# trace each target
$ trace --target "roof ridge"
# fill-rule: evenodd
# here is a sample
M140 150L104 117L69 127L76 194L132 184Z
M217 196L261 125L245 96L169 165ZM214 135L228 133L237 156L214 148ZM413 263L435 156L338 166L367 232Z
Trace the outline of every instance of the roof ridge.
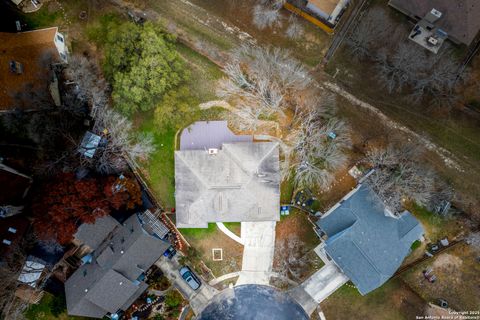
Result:
M265 143L271 143L272 145L271 149L263 156L259 162L259 166L265 161L276 148L279 144L279 143L275 141L270 141L272 142L262 142Z
M248 173L246 169L242 164L240 160L236 157L234 153L230 151L228 147L225 146L232 145L235 143L222 143L222 151L224 151L232 161L237 165L238 165L243 172L248 175ZM250 178L249 182L252 180ZM253 177L249 177L251 178Z
M186 150L181 152L177 150L176 152L175 150L175 155L179 158L187 169L191 172L192 172L199 182L204 185L206 189L210 189L210 187L208 183L195 171L188 165L187 161L183 158L182 153L182 152L189 151L198 151L196 150Z
M376 270L379 275L384 276L385 276L375 265L372 260L357 244L355 240L350 239L350 240L359 251L366 259L371 266Z

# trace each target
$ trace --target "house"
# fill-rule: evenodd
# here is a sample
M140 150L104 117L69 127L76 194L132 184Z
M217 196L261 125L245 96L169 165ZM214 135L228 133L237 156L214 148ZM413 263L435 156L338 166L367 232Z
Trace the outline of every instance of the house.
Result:
M75 235L75 243L85 245L87 249L82 260L82 264L65 283L65 289L67 305L68 315L98 318L108 316L114 318L120 313L128 308L148 287L145 281L145 274L155 261L170 247L169 243L162 240L157 236L146 232L138 215L134 214L121 224L110 216L100 218L93 224L82 224Z
M185 148L175 152L176 220L177 227L186 228L206 228L210 222L279 221L280 185L279 160L279 147L277 142L235 142L235 137L223 122L221 131L215 122L209 130L209 123L196 124L199 126L205 126L204 130L186 129L181 138L181 145ZM186 139L189 143L182 144L182 139Z
M347 7L350 1L351 0L287 0L284 6L287 10L291 11L318 26L328 33L333 35L333 31Z
M37 0L12 0L10 1L14 4L25 13L30 13L35 12L40 9L43 5L43 1Z
M30 188L33 181L32 178L18 171L13 168L2 163L0 163L0 184L2 187L2 191L0 194L0 218L4 218L10 216L20 213L23 207L23 202Z
M372 191L368 185L360 184L322 217L317 223L318 232L323 242L323 249L328 259L332 260L355 285L361 294L364 295L379 287L391 277L401 265L405 257L410 253L413 242L422 238L424 231L418 220L406 211L397 216L392 216L378 196Z
M471 45L476 37L480 29L480 3L475 0L458 0L454 1L448 0L390 0L389 5L417 22L409 37L414 41L436 54L446 38L457 44Z
M44 29L14 33L0 32L0 110L8 110L18 107L14 98L17 93L30 89L40 90L43 92L51 93L53 102L58 102L55 98L59 87L55 88L50 84L55 83L54 77L51 73L51 63L67 63L68 52L64 36L59 32L57 27Z
M4 218L0 218L0 261L9 256L11 252L20 246L22 240L30 225L30 221L21 215L17 215Z
M340 15L349 2L349 0L307 0L306 8L327 21L329 24L335 25Z

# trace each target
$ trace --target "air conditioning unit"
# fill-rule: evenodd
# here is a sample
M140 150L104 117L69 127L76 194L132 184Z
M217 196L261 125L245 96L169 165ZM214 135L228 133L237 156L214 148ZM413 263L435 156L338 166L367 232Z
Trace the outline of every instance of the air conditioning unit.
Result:
M433 37L429 37L427 41L428 41L428 43L434 46L436 46L438 43L438 39L437 39Z
M441 18L442 14L443 13L438 10L434 8L433 8L430 13L434 16L438 18L438 19Z
M214 148L210 148L209 150L208 148L208 154L210 155L214 155L218 154L218 149Z

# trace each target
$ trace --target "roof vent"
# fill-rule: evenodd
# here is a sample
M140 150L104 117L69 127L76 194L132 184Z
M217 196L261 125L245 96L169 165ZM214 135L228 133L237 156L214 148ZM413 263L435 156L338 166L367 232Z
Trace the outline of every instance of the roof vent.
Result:
M123 282L121 281L120 280L119 285L123 285Z
M83 290L86 292L88 292L88 289Z
M208 148L208 154L210 155L214 155L218 154L218 149L214 148L210 148L209 150Z
M11 72L19 75L23 73L23 64L19 62L12 60L9 64Z

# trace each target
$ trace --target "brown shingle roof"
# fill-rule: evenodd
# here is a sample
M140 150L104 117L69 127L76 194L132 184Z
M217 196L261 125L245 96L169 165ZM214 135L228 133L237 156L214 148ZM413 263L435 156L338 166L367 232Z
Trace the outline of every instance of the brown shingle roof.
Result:
M19 214L14 216L5 218L0 218L0 260L8 255L12 249L19 245L20 240L22 239L28 228L30 224L29 220ZM3 243L4 238L12 243L9 245ZM15 232L10 232L9 228L15 229Z
M54 43L54 38L58 29L56 26L51 28L17 33L12 33L0 32L0 110L15 108L13 96L18 92L25 90L25 86L31 86L36 89L48 88L49 80L48 82L49 66L45 62L46 57L51 57L58 62L60 58ZM16 74L10 71L10 63L12 60L23 64L23 74Z
M442 12L442 16L435 24L444 30L456 41L469 45L480 30L480 2L477 0L390 0L390 5L400 10L415 16L423 18L428 12L434 8Z
M329 15L333 12L339 1L340 0L309 0L308 2L312 4L318 8L325 13Z

